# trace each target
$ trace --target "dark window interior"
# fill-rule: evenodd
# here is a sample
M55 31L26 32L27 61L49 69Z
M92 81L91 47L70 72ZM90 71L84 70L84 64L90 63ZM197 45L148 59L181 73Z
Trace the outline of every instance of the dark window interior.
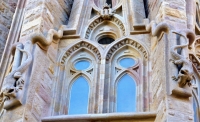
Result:
M110 4L112 9L112 0L106 0L106 2L109 6Z
M114 39L107 37L101 39L97 42L100 44L109 44L113 42L114 40Z
M145 13L146 18L148 18L149 11L148 6L148 0L143 0L144 3Z

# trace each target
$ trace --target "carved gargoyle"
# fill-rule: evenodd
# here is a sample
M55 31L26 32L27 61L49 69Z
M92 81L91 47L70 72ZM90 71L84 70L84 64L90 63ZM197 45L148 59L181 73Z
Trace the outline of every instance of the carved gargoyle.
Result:
M14 44L11 52L14 52L15 49L17 49L22 52L26 53L27 57L27 58L19 67L8 74L4 79L3 84L0 95L1 108L8 109L12 107L12 106L17 104L20 103L18 99L20 97L21 97L20 95L23 88L24 83L24 79L23 79L22 75L24 72L29 66L32 60L32 56L31 56L30 52L23 50L17 47L17 44Z
M179 87L183 88L184 86L185 88L185 85L191 86L191 81L193 78L193 67L191 62L188 57L189 56L184 56L180 54L178 54L176 50L180 48L183 50L183 49L187 49L189 45L189 42L186 36L187 33L185 32L172 32L175 33L183 37L184 37L184 38L186 42L185 44L177 45L173 46L170 51L174 59L171 59L172 62L176 65L180 65L181 67L177 77L176 76L172 76L172 79L176 81L178 81Z
M103 8L104 9L99 12L101 16L104 20L108 20L111 19L111 18L114 14L115 10L114 12L110 7L111 6L106 3L103 7Z

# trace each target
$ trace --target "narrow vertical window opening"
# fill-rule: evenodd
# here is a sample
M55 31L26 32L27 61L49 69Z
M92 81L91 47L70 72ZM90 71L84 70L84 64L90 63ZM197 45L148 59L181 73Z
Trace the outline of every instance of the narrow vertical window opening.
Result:
M148 4L148 0L143 0L144 3L145 15L147 19L149 14Z
M136 110L136 84L134 80L127 74L126 74L118 81L117 86L117 99L116 103L117 105L116 109L118 109L115 111L120 112L135 112Z
M70 93L70 97L69 108L68 113L69 115L74 114L87 114L88 112L88 107L89 91L89 86L87 80L82 76L80 76L72 85Z

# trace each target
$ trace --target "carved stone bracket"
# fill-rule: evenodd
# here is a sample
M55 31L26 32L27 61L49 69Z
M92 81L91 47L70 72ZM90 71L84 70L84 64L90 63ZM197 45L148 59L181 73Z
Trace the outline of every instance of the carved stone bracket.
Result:
M72 53L81 48L88 48L86 49L90 50L95 53L99 60L101 60L101 55L99 51L96 47L89 43L85 42L81 42L77 44L72 47L68 50L66 52L62 58L61 63L62 64L64 64L66 60Z
M123 39L125 40L118 42L120 43L117 43L113 46L112 47L108 52L107 57L106 55L106 59L108 62L114 53L116 51L121 47L128 44L134 47L141 52L142 52L144 59L146 59L147 61L148 55L148 54L144 47L140 44L137 42L133 40L127 39Z
M35 33L30 36L30 40L31 39L33 44L36 43L38 44L40 48L44 50L48 50L48 48L51 44L52 42L57 43L58 43L58 41L61 37L62 39L63 33L63 31L65 27L63 24L58 31L54 30L55 29L50 29L48 32L47 37L44 37L44 35L39 33Z
M22 52L26 53L27 57L27 59L25 61L21 62L21 65L17 67L18 68L12 70L4 79L3 84L0 95L1 99L0 101L1 107L0 109L2 110L3 108L5 109L9 109L14 106L21 103L20 100L20 99L22 96L22 92L24 84L23 74L25 71L29 66L32 61L32 56L29 52L22 49L21 49L17 46L19 43L13 45L12 50L11 52L13 53L17 50L21 51ZM19 60L17 59L19 58L15 59L13 60ZM15 55L17 54L19 53L15 53Z
M100 17L98 18L91 23L88 27L86 31L86 33L85 38L88 39L89 38L91 33L94 29L95 28L101 23L104 22L104 19ZM125 35L125 29L124 24L121 22L122 21L117 18L113 16L109 21L116 23L119 27L123 33L124 37Z
M156 23L155 21L152 21L148 24L146 24L146 29L149 33L150 31L152 35L158 38L157 40L159 41L162 37L163 35L163 33L168 33L169 31L169 26L166 22L162 22L157 24Z

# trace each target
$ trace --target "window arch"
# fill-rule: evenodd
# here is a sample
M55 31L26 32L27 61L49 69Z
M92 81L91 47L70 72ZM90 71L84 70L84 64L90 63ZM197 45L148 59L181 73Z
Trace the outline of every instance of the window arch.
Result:
M116 98L117 96L116 108L116 112L135 112L136 110L136 84L133 78L131 78L127 73L121 77L117 83L117 93Z
M73 83L71 87L70 93L70 97L69 108L68 114L86 114L88 113L88 109L89 93L89 86L87 80L82 76L81 76L77 78Z
M140 52L135 48L130 45L124 45L119 48L115 48L115 52L113 52L111 56L108 54L110 58L108 60L107 58L106 66L106 70L104 93L104 108L105 108L103 112L107 113L114 112L138 112L147 111L149 110L148 95L148 89L149 85L147 81L147 73L148 75L147 70L148 71L144 65L147 65L143 53ZM119 90L121 89L125 89L126 85L128 88L129 92L125 90ZM146 104L143 100L147 100ZM128 101L122 101L126 99ZM146 83L145 86L144 86L144 82ZM126 95L122 96L124 95L122 94L128 94ZM143 99L146 97L148 99ZM132 87L128 87L129 86L133 86ZM144 79L145 76L146 79ZM127 81L128 78L128 83ZM143 87L145 88L144 90Z
M54 96L55 96L54 102L53 111L55 115L62 115L83 114L94 113L97 111L96 104L96 94L97 85L99 78L98 70L99 62L99 58L101 58L99 51L95 46L88 42L82 41L71 45L65 49L61 53L60 59L62 66L57 67L58 79L56 79L57 83L56 83L54 88L57 90ZM84 106L82 102L82 101L84 101ZM81 91L85 91L84 93ZM89 46L88 48L86 47ZM85 86L83 87L80 86Z

